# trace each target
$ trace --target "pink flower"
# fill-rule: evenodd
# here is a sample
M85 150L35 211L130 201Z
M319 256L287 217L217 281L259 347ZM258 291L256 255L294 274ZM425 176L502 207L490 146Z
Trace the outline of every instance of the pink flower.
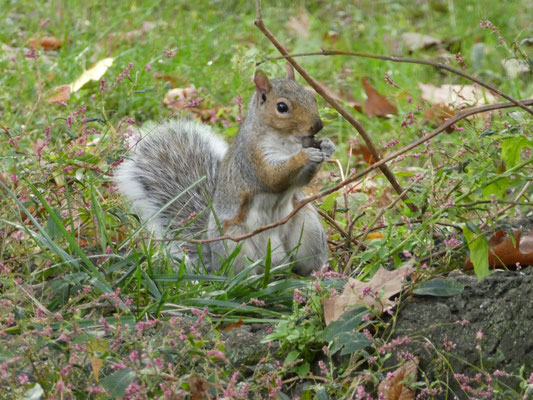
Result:
M306 301L305 297L303 297L303 293L298 289L295 289L293 293L293 299L295 300L300 304L304 304Z
M212 357L217 358L222 361L228 362L228 361L225 356L225 355L222 351L218 350L210 350L212 351L208 351L206 355L208 357Z
M35 48L30 46L30 48L25 54L24 52L24 57L28 58L29 59L36 59L39 57L39 53Z
M29 380L27 375L23 373L20 373L18 376L18 380L20 385L24 385L28 384Z
M399 86L395 83L394 83L390 77L389 72L385 72L385 81L386 83L395 87L399 88Z
M476 340L482 340L484 336L484 334L482 330L478 330L478 332L476 334Z

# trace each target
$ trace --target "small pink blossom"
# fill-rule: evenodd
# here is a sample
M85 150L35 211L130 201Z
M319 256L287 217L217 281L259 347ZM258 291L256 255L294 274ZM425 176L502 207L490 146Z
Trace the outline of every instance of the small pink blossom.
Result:
M29 59L36 59L39 57L39 53L34 47L30 46L30 48L25 54L24 52L24 57L28 58Z

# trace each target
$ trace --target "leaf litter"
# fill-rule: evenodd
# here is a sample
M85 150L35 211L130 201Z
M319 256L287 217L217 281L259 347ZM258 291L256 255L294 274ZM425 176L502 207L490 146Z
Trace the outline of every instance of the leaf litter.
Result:
M326 325L339 319L344 313L358 304L363 304L377 313L393 308L398 302L394 299L390 299L401 291L407 278L414 270L413 264L407 264L393 271L389 271L381 266L368 283L352 278L350 278L345 286L342 294L331 297L322 301Z

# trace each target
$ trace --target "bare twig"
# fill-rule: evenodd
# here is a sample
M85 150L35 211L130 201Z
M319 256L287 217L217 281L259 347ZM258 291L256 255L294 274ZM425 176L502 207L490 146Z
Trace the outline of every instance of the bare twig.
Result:
M502 200L494 200L496 201L488 200L483 200L479 201L476 201L471 203L458 205L458 206L463 207L473 207L477 205L488 204L508 204L512 206L533 206L533 202L521 202Z
M289 54L283 54L283 56L268 58L264 61L280 59L285 59L289 60L294 57L317 56L317 55L326 56L339 55L352 56L364 58L369 58L401 63L410 63L428 65L453 73L486 88L504 98L533 115L533 109L506 94L497 88L477 78L462 71L441 63L429 60L379 55L375 54L360 52L333 50L326 50L322 49L320 52L316 52Z
M318 213L332 226L345 238L353 243L357 246L361 246L365 248L366 250L366 246L361 242L360 242L354 238L349 237L349 233L340 226L335 219L331 218L328 214L319 209L317 209Z
M498 211L497 216L501 216L508 210L513 207L517 205L519 200L526 192L529 187L533 182L527 182L522 189L515 198L515 200L508 206ZM433 258L445 254L450 251L462 248L466 244L461 243L449 248L441 250L435 253L433 253L425 257L420 260L421 263L428 261ZM487 221L486 223L481 224L479 228L482 229L487 225Z
M197 240L179 237L174 239L169 239L166 241L175 241L177 240L195 244L202 244L225 240L231 240L237 242L247 239L262 232L284 224L290 220L297 212L308 204L320 198L336 191L377 169L382 165L404 154L422 144L432 139L460 120L475 114L501 109L515 107L515 103L507 102L475 107L464 110L447 120L437 128L428 134L366 168L358 173L351 176L334 186L319 193L304 199L297 203L292 211L285 218L267 225L259 227L253 231L238 236L226 235L214 238ZM533 105L533 99L521 100L524 105Z
M321 97L325 100L345 119L353 126L362 137L375 160L379 162L381 157L372 140L360 122L355 119L340 103L324 90L320 83L307 73L307 71L288 55L288 51L277 39L269 29L265 26L261 17L261 4L260 0L256 0L256 17L255 24L258 28L271 42L286 59L313 88ZM386 165L383 163L378 166L389 181L397 193L402 193L403 189L399 184L394 175ZM418 207L410 202L406 204L412 211L416 211ZM406 200L405 196L401 199Z
M385 211L393 207L397 204L404 194L408 192L412 187L420 181L420 178L414 180L400 195L389 204L386 207L382 208L378 214L370 224L368 227L368 229L360 241L360 243L352 253L352 254L344 269L344 274L348 274L355 259L356 254L360 251L361 246L368 236L369 232L381 218L384 215Z

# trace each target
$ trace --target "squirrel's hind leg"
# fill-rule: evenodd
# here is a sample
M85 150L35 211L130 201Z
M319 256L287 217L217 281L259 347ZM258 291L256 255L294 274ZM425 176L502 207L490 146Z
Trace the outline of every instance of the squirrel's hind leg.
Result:
M327 262L327 237L316 210L311 205L307 205L294 216L288 223L287 251L293 251L292 257L295 261L294 272L303 276L308 276L313 272L318 270Z

